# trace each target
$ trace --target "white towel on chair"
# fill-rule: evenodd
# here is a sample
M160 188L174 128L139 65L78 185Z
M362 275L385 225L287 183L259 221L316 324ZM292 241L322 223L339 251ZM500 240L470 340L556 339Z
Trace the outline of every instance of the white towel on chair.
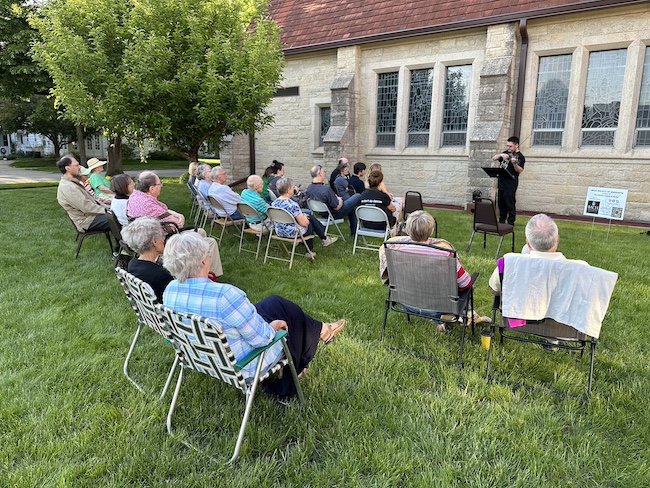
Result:
M585 334L597 338L618 276L616 273L576 262L532 258L528 255L522 255L509 253L504 256L504 272L502 290L502 310L505 317L533 320L549 318L570 326Z

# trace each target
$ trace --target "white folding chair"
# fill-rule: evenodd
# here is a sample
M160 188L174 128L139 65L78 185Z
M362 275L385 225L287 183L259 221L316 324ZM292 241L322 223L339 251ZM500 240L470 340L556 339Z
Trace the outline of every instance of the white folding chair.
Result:
M269 233L258 211L250 205L241 202L237 204L238 211L245 217L251 217L259 219L262 227L261 231L248 227L244 224L241 228L239 248L239 254L243 251L255 254L255 258L257 261L260 251L262 242L264 235L268 235ZM256 242L258 243L255 251L243 247L244 237L245 234L253 235Z
M382 243L390 237L390 226L387 215L382 209L374 206L366 205L356 207L355 212L357 220L357 226L353 248L353 256L357 248L361 249L378 251L382 244L377 245L371 244L366 241L366 237L370 237L380 239ZM385 226L384 230L373 229L366 227L365 222L383 223ZM364 245L358 245L358 237L361 236Z
M290 263L289 269L291 269L297 245L301 243L305 246L305 250L309 250L306 241L315 237L313 236L304 236L301 234L294 216L284 209L270 207L266 213L273 223L273 226L270 232L264 260L265 265L268 259L273 259L288 262ZM296 226L296 232L294 236L289 238L279 236L275 232L275 223L288 224L292 224ZM290 260L282 257L269 255L270 245L273 240L278 241L285 252L290 255ZM291 251L287 250L286 243L291 243L292 247ZM309 252L309 257L314 260L313 254Z
M245 219L241 219L235 220L230 217L223 207L214 197L209 195L208 198L210 205L214 208L217 213L211 223L209 235L212 236L213 226L216 224L221 227L221 232L218 241L220 245L226 228L233 226L239 231L241 226L245 226ZM224 216L220 215L222 212Z
M325 228L325 234L329 235L328 233L329 225L333 223L336 228L338 233L343 241L345 241L345 238L338 225L344 223L344 219L335 219L332 214L328 206L323 202L316 200L309 199L307 202L309 210L312 210L313 214ZM327 214L327 217L321 217L321 214Z

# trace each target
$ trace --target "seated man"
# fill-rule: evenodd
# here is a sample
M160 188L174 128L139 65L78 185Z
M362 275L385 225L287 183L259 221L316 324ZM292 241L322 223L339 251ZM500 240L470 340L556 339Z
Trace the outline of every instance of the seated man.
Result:
M350 176L349 173L349 167L348 163L341 163L338 165L339 175L335 179L335 192L341 197L344 202L350 197L350 192L348 190L350 182L349 181Z
M57 162L57 166L63 175L59 184L57 192L57 200L72 220L75 226L79 231L100 230L110 230L109 222L106 215L109 210L109 207L98 202L84 187L80 181L81 171L82 168L78 161L71 155L66 155Z
M151 171L143 171L139 176L134 190L127 202L127 214L129 218L136 218L146 216L151 216L163 221L174 222L179 228L185 226L185 217L181 214L171 210L163 203L158 200L163 184L157 175Z
M343 319L331 324L321 322L304 313L298 305L277 295L271 295L253 306L243 291L231 285L211 282L208 278L210 259L207 244L194 233L183 233L172 236L168 241L163 254L164 265L176 279L167 286L163 295L163 301L166 306L178 312L196 314L216 320L221 327L237 360L241 359L255 348L264 346L272 340L277 330L288 330L287 343L298 373L304 372L317 350L319 338L326 343L331 342L347 323ZM285 372L282 378L271 385L271 392L281 397L290 397L295 393L291 375ZM267 368L278 359L283 350L280 342L268 349L264 358L263 368ZM246 379L255 375L256 362L252 362L240 370Z
M362 179L366 172L366 166L363 162L358 162L354 164L353 171L354 175L350 176L349 185L354 189L356 193L363 193L366 188L364 183Z
M334 218L339 219L347 216L349 220L351 236L354 236L356 232L356 223L355 210L358 205L361 198L360 194L353 195L344 202L341 197L337 197L332 189L324 185L325 173L323 169L320 165L316 165L311 168L310 174L312 178L312 182L306 190L308 198L325 203L329 208Z
M530 252L523 254L533 258L537 258L564 261L568 260L561 252L557 252L557 248L559 243L559 233L557 225L551 218L544 214L537 214L530 219L525 228L526 244ZM501 291L501 280L499 276L503 274L504 266L504 258L500 258L497 262L497 266L490 278L489 283L490 289L493 295L500 295ZM573 260L572 261L587 265L586 261Z
M211 171L212 183L207 194L219 202L227 214L234 220L241 220L244 218L237 209L236 205L241 202L241 196L224 183L227 181L227 175L225 171L221 166L217 166ZM216 213L222 217L226 216L223 211L215 209Z

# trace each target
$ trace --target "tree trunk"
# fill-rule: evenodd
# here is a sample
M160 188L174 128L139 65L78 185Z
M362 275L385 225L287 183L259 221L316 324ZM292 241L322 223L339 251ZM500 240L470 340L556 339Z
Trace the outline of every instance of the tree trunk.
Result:
M77 136L77 147L79 151L79 162L85 165L87 160L86 155L86 149L84 135L83 126L82 128L79 124L76 128Z
M108 156L107 175L112 176L118 174L123 173L122 156L122 144L121 135L116 135L118 136L114 136L109 145L108 150Z

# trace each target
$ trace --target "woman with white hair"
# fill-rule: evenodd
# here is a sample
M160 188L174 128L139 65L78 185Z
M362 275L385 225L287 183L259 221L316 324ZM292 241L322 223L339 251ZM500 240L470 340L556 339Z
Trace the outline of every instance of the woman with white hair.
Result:
M138 254L138 258L130 261L128 265L128 272L152 286L158 300L162 302L163 292L173 277L166 269L159 265L158 260L162 254L165 246L164 233L160 221L152 217L140 217L121 230L122 238L129 248Z
M178 312L195 314L218 321L237 360L241 359L253 349L267 345L274 337L277 330L288 330L287 343L298 373L303 373L316 353L319 339L329 344L345 325L346 321L342 319L334 323L324 323L309 316L295 303L273 294L253 306L243 291L229 284L215 283L208 279L210 261L209 250L204 240L192 233L180 233L169 238L164 251L164 265L175 278L167 287L163 295L163 303L169 308ZM270 385L266 385L265 390L282 398L290 397L295 393L290 374L284 374L283 378ZM278 360L282 352L282 345L278 342L265 353L263 369ZM242 369L243 377L250 378L254 376L256 364L252 363Z
M323 247L327 247L336 241L338 237L328 237L325 233L325 229L323 225L315 216L306 214L301 209L297 203L292 198L295 191L295 187L292 180L286 177L281 177L276 184L277 189L280 194L277 199L273 202L272 207L283 209L293 215L298 225L278 223L275 224L275 230L278 235L282 237L293 238L297 230L304 236L311 236L315 234L321 238ZM307 239L306 243L308 247L306 255L314 258L316 254L313 250L313 239Z
M454 250L453 246L447 241L443 239L431 237L435 224L434 218L428 213L422 210L418 210L410 214L406 223L406 231L409 236L400 236L391 238L388 242L395 243L404 243L391 246L391 249L398 249L401 251L420 254L424 253L436 255L449 256L453 254L444 249ZM456 259L457 269L457 275L458 291L460 292L469 288L472 284L472 277L463 267L459 258ZM380 274L381 278L384 282L388 282L388 273L384 245L380 249ZM432 316L432 320L437 324L438 331L442 332L446 331L444 323L437 321L435 316ZM428 244L437 248L422 246L408 245L408 243Z
M259 214L261 218L253 217L246 217L247 222L251 228L257 231L262 231L264 226L267 222L267 210L269 206L262 196L263 186L263 181L261 177L257 175L250 175L247 180L247 189L243 190L241 194L241 202L250 206L256 210Z

